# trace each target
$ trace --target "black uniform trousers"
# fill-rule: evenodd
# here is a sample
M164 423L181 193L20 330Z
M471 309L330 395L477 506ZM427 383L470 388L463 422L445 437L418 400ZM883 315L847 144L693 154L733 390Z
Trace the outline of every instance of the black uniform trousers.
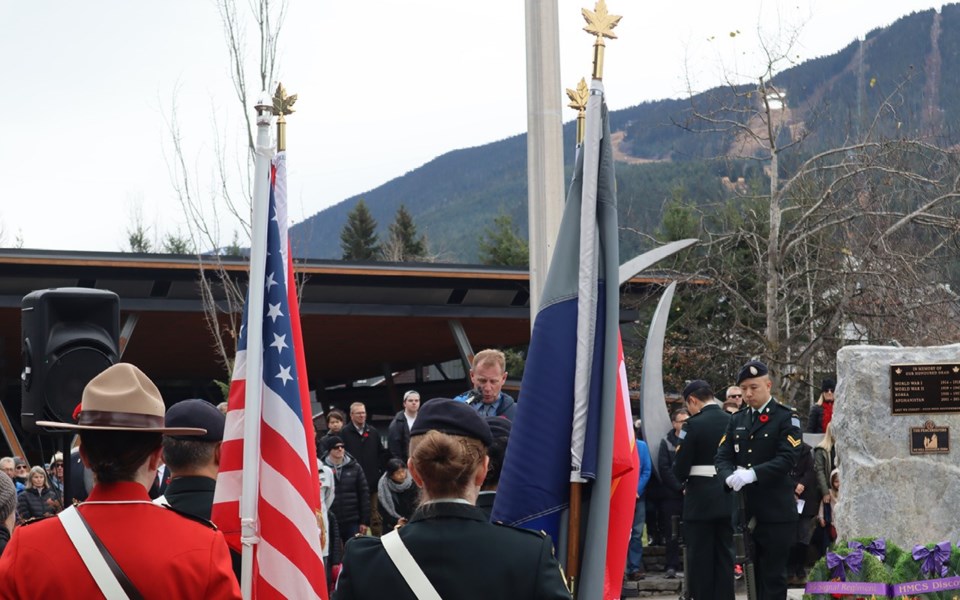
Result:
M763 600L783 600L787 595L787 589L785 577L786 569L790 551L796 536L796 521L790 522L758 522L752 536L754 544L754 563L756 567L758 599Z
M733 571L734 567L734 550L732 541L733 529L730 519L725 517L711 520L684 521L684 534L686 546L687 567L689 571L684 574L693 600L733 600L735 596Z
M683 510L683 501L682 497L678 498L668 497L661 499L659 506L659 523L661 534L665 536L665 569L673 569L679 571L681 568L679 542L678 537L673 534L673 523L674 517L681 517Z

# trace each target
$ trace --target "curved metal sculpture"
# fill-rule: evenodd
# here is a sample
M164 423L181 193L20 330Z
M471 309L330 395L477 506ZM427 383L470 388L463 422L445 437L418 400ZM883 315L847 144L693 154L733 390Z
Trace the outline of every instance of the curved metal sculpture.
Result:
M654 313L648 334L644 353L641 380L641 395L640 400L643 438L648 444L654 471L658 479L662 479L657 468L660 441L671 429L671 420L666 406L662 375L663 368L663 347L667 322L677 282L673 282L665 290Z

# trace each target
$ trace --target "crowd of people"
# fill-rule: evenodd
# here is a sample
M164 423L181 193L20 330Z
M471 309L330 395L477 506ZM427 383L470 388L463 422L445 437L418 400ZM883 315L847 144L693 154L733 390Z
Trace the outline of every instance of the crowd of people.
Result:
M160 586L176 598L201 574L212 597L237 597L241 561L209 523L227 409L199 399L179 401L167 410L154 384L133 365L120 363L101 373L84 389L76 423L42 423L49 427L77 430L80 443L68 456L85 467L65 503L64 455L57 451L46 466L30 466L20 457L0 457L0 584L9 585L10 597L34 597L39 590L17 588L16 573L48 541L84 547L83 530L95 532L94 544L123 552L121 575L93 582L101 591L114 584L143 590L155 585L156 569L186 570L183 581ZM443 575L461 553L420 551L426 540L451 537L482 547L497 547L513 585L529 589L532 597L570 598L547 539L538 534L490 525L489 521L517 404L502 388L508 377L503 353L486 349L475 356L470 375L474 387L455 398L424 401L416 390L407 390L384 435L367 420L366 405L355 401L347 413L333 408L323 416L326 428L317 428L317 475L321 483L321 545L333 598L364 598L386 590L387 581L370 576L374 565L396 560L399 545L417 548L420 559L401 572L423 570L438 590L465 598L462 585ZM690 595L696 598L733 598L733 581L741 569L734 561L732 534L740 524L750 522L760 598L785 598L786 585L804 580L807 566L837 538L831 515L839 493L836 449L831 429L835 383L826 378L805 430L823 435L814 448L803 441L798 414L771 397L772 382L766 365L753 360L742 368L720 402L706 381L692 380L682 392L684 406L671 413L672 427L659 442L656 462L645 442L638 437L639 481L625 580L643 579L644 530L651 544L665 544L665 577L675 578L681 570L680 539L686 544L687 562L696 573L686 578ZM178 564L172 553L149 557L122 535L124 530L146 518L158 530L181 532L194 555ZM500 597L502 578L479 578L470 585L478 597ZM57 568L78 571L92 568L75 555L57 557ZM417 582L389 582L392 592L415 590ZM63 589L48 581L40 594L62 595ZM153 512L157 508L175 508L173 513Z
M798 414L772 397L772 381L766 364L752 360L739 371L735 385L727 387L721 401L706 380L691 380L681 393L684 406L671 413L672 426L659 443L655 469L651 469L650 453L644 440L639 440L640 420L636 422L641 470L633 529L624 579L635 581L647 576L642 561L644 520L650 545L665 545L665 577L674 578L680 568L679 541L684 541L690 573L685 573L688 596L698 599L734 599L734 581L743 575L743 567L735 562L733 539L735 529L747 527L754 547L758 598L785 599L787 586L805 583L807 569L830 548L837 535L832 523L832 509L840 492L836 450L830 422L833 412L835 381L824 378L819 397L803 431L823 437L814 448L804 441Z

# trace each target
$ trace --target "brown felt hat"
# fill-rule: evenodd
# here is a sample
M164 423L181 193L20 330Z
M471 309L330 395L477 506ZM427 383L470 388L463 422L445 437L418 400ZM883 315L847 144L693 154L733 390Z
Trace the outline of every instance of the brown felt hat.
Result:
M92 379L83 390L79 412L75 414L78 423L63 423L38 420L37 425L51 428L75 430L132 431L161 433L182 436L198 436L206 434L206 429L190 427L165 427L165 405L157 386L140 370L130 363L118 363L111 366Z

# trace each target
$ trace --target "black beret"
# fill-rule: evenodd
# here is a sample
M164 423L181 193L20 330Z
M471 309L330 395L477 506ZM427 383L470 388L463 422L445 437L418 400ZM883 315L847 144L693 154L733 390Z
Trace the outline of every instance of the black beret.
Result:
M752 360L744 365L739 372L736 380L737 386L746 379L748 379L768 375L769 371L765 364L756 360Z
M682 397L685 401L691 394L705 390L712 393L710 386L706 381L697 379L689 382L682 391Z
M445 398L434 398L423 404L418 413L410 432L411 436L425 434L429 431L433 430L452 435L459 435L479 440L488 446L492 443L491 429L485 420L470 406L463 402Z
M344 445L342 438L336 435L330 435L326 437L324 444L325 451L329 452L331 450L337 445Z
M202 399L188 399L176 403L165 412L165 427L172 428L202 428L207 430L206 434L198 436L169 436L175 439L191 440L211 442L219 442L223 440L225 419L225 415L214 405Z
M487 416L485 419L490 429L493 438L508 438L511 431L512 425L511 421L504 417Z
M836 385L834 380L830 378L826 378L822 380L821 390L822 392L835 390L835 385Z

